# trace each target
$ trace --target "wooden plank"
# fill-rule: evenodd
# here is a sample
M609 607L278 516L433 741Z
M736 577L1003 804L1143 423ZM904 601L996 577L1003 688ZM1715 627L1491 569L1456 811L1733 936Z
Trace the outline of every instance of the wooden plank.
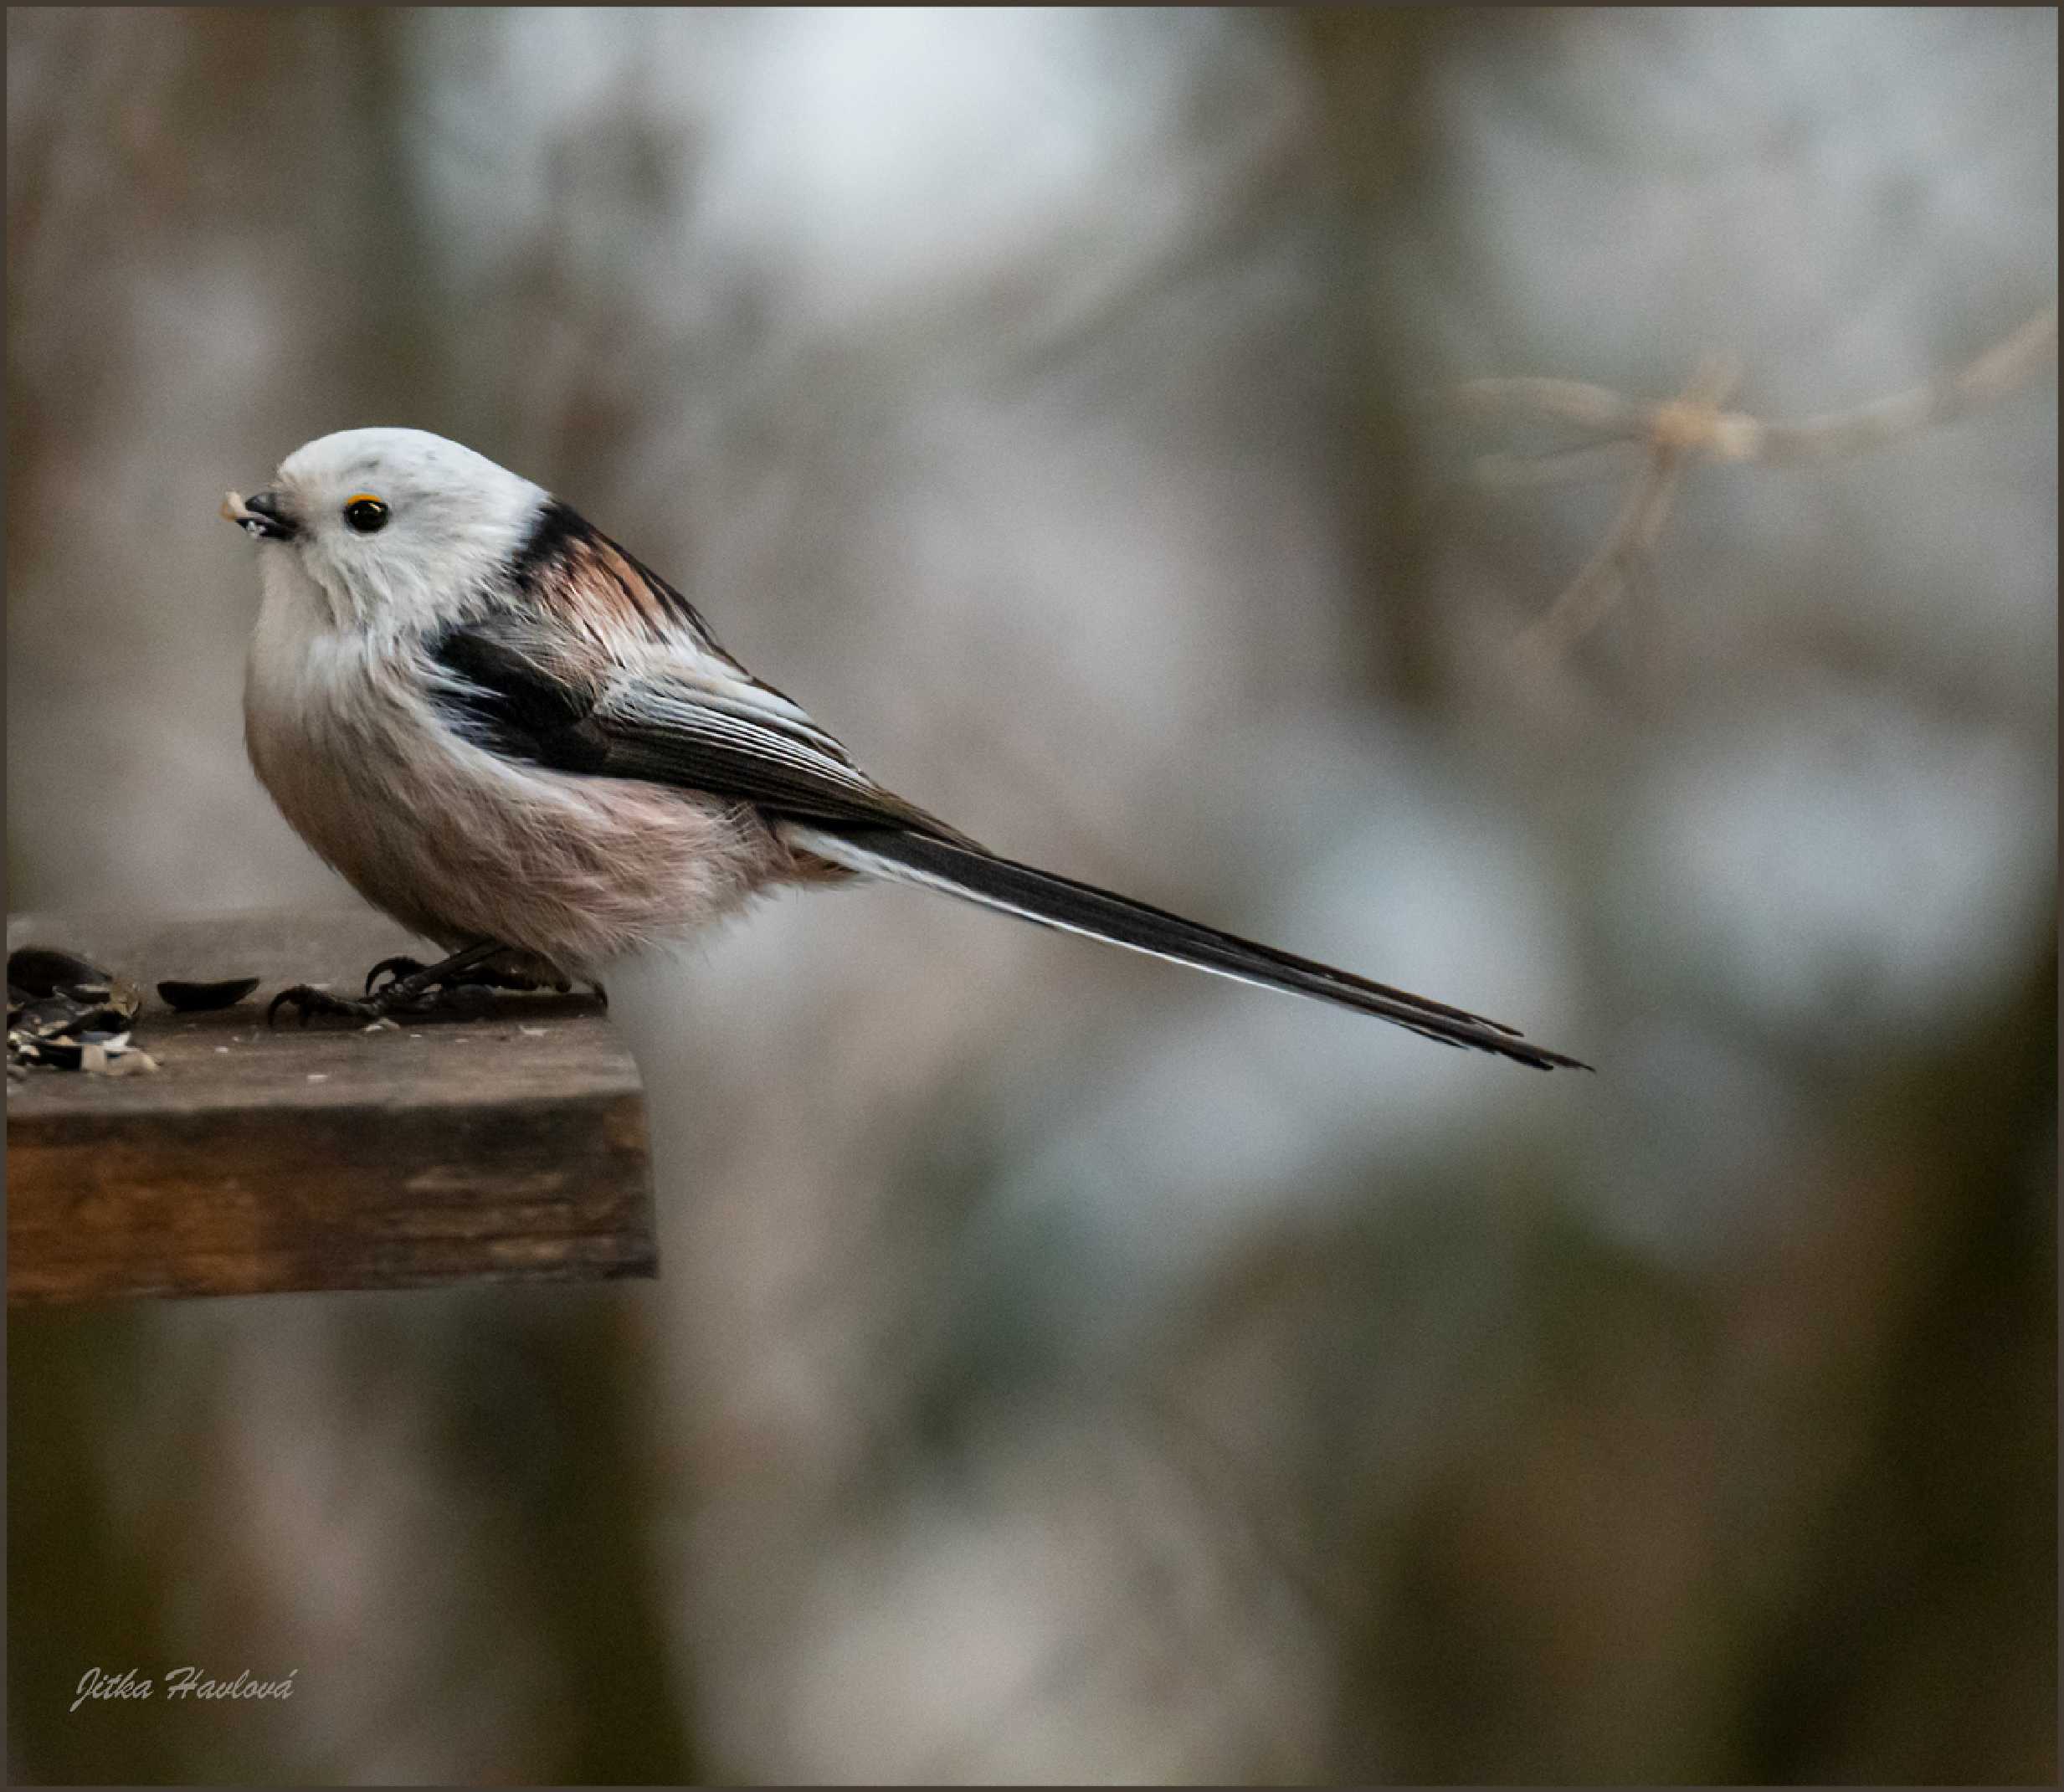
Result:
M136 1038L162 1065L157 1073L116 1078L40 1071L8 1090L7 1288L10 1305L131 1297L421 1286L470 1281L583 1280L657 1273L642 1091L634 1065L593 996L498 995L480 1015L416 1020L377 1033L334 1020L266 1029L263 1005L280 986L305 980L356 994L369 966L390 953L426 949L382 917L363 911L331 915L244 914L171 922L72 914L9 917L8 951L32 942L80 952L146 988ZM257 975L259 992L231 1010L175 1014L155 994L162 978L209 979Z

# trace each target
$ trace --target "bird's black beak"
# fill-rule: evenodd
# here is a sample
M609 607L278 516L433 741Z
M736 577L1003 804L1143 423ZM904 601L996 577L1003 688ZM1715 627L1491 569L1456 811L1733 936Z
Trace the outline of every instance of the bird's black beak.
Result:
M254 539L292 540L298 531L279 493L265 490L245 498L233 491L225 494L220 513L226 519L246 529Z

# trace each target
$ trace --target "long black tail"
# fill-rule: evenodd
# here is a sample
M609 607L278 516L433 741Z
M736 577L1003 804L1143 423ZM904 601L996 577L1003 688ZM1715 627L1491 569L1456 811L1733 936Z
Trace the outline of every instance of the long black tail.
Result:
M1533 1045L1500 1023L1194 922L1100 888L998 857L968 845L895 828L828 827L791 819L780 824L783 835L796 846L855 871L928 887L1048 927L1084 935L1259 986L1286 990L1379 1017L1441 1043L1493 1053L1536 1068L1591 1068L1579 1060Z

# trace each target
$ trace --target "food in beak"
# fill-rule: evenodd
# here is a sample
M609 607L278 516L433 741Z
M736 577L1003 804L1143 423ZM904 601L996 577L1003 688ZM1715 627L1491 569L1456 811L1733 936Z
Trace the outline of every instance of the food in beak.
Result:
M254 539L290 540L295 531L290 519L282 512L277 494L263 490L247 499L233 490L226 492L219 512L225 519L246 529Z

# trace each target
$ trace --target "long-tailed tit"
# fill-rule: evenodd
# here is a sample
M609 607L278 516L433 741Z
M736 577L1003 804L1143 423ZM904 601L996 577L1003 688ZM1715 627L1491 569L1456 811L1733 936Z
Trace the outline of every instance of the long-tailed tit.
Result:
M269 490L226 496L222 512L258 542L264 590L244 691L247 746L257 773L297 833L373 904L454 956L389 983L363 1004L291 991L300 1009L384 1013L489 960L516 955L542 973L599 978L614 961L707 925L768 889L870 876L925 886L1036 922L1379 1017L1444 1043L1489 1051L1540 1069L1576 1064L1496 1022L1203 926L1096 887L1003 858L878 783L804 710L726 653L685 596L543 489L456 444L418 430L370 428L321 437L288 457Z

